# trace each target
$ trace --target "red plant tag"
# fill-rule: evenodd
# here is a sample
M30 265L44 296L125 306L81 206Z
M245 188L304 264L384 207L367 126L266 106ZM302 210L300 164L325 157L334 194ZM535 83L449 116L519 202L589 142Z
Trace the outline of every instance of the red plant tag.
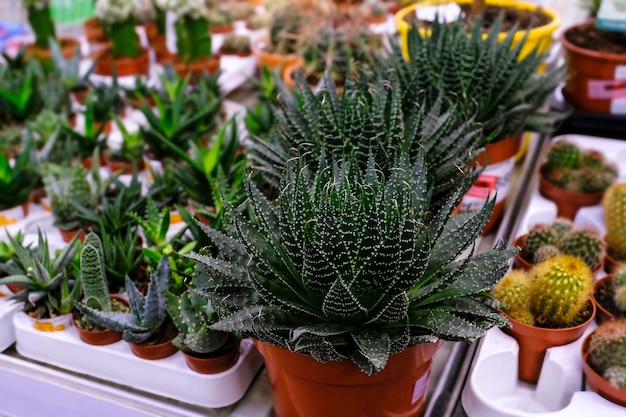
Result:
M487 174L482 174L470 189L468 190L467 195L473 197L484 199L486 200L489 196L494 194L499 176Z

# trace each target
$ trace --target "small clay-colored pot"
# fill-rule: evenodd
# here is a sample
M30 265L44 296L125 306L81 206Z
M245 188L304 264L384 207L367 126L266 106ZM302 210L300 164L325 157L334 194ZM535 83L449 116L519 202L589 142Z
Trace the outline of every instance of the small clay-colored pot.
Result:
M196 372L203 374L215 374L223 372L234 366L238 359L239 355L239 344L238 344L222 355L215 357L208 357L203 355L182 351L184 357L189 368Z
M131 343L129 344L132 352L137 356L143 359L151 360L155 360L165 358L171 356L179 350L176 346L173 345L171 340L169 340L158 344L150 345L135 344Z
M143 158L135 162L112 155L106 156L106 164L109 169L112 173L121 172L122 175L132 175L134 169L138 172L144 171L145 167L145 163Z
M574 221L577 213L580 208L595 205L601 203L604 192L584 193L568 191L558 187L547 180L544 175L544 165L540 169L540 177L539 190L542 196L554 202L557 208L557 217L563 217Z
M172 62L173 67L176 72L183 77L190 73L194 74L201 77L204 71L211 75L216 73L220 66L220 55L213 55L212 57L204 59L188 62L178 59Z
M147 49L142 49L141 53L136 57L123 57L117 58L113 57L110 47L98 54L97 61L94 68L94 73L99 75L112 76L115 68L118 76L147 75L149 71L149 55Z
M583 370L587 384L592 391L595 392L604 398L623 407L626 407L626 388L619 388L603 378L588 364L589 348L588 346L590 339L595 332L591 332L584 340L581 347L581 353L583 365Z
M616 259L607 252L604 259L604 261L605 271L610 274L614 273L618 268L626 266L626 261L620 261Z
M600 291L601 288L608 286L612 286L613 275L609 275L599 280L597 280L594 284L592 296L592 300L596 306L597 311L596 314L596 323L600 324L606 321L613 320L616 316L613 314L599 302L596 296Z
M69 243L78 233L79 235L78 240L82 242L84 241L85 234L84 230L80 229L67 230L59 229L58 229L64 242Z
M42 48L34 44L30 44L26 46L25 57L33 57L41 61L50 61L52 58L52 51L48 48ZM80 51L80 43L78 40L70 38L59 38L58 40L63 56L67 59L71 58L74 54L75 49L79 48Z
M291 65L298 63L303 63L301 55L292 54L284 55L268 52L261 46L263 41L259 40L252 43L251 48L253 53L257 59L257 65L260 69L264 66L270 69L281 69L281 77L284 73L285 69Z
M581 337L586 329L594 319L596 312L596 303L589 302L591 313L586 321L574 327L553 329L551 328L543 328L524 324L512 318L504 312L503 313L511 323L513 327L501 329L507 334L511 336L517 341L519 346L518 361L518 379L535 384L538 382L546 352L549 347L561 346L571 343Z
M121 340L122 336L122 332L118 332L110 329L92 331L84 330L76 324L75 319L77 313L75 311L72 316L71 323L77 331L81 340L87 344L99 346L111 344ZM110 297L113 300L117 300L127 305L128 305L128 300L117 294L111 294Z

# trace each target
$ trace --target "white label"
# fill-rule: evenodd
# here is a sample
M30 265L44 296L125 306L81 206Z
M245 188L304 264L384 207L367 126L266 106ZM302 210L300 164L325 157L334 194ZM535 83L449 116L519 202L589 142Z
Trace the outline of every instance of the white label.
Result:
M432 366L415 382L414 387L411 404L414 404L424 397L427 391L429 383L431 368L432 370Z
M512 173L515 165L515 158L513 157L502 162L486 166L479 178L466 194L463 198L461 205L461 211L473 211L481 209L489 198L493 198L496 194L496 203L503 201L508 194L511 182Z
M626 97L619 97L621 98L616 98L612 100L611 105L611 111L610 109L611 114L626 114ZM626 66L617 66L615 72L615 80L622 80L626 79Z
M459 5L455 3L449 3L449 4L433 6L416 7L415 12L418 20L433 22L437 18L440 23L448 23L456 21L462 15L462 11Z
M617 66L616 68L615 75L615 79L626 79L626 66Z

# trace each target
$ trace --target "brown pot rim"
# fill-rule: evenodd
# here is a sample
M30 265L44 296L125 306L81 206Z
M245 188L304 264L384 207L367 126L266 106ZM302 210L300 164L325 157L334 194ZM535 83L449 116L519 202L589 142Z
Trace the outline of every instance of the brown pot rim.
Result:
M564 48L570 52L602 60L613 61L617 64L626 62L626 54L621 55L619 54L606 53L583 48L576 45L568 41L566 37L567 33L575 28L595 25L595 18L569 27L560 34L560 41Z
M114 58L110 53L112 48L108 47L100 51L99 51L94 69L95 74L106 76L112 76L114 66L117 70L117 76L121 77L133 75L146 75L150 69L150 63L148 50L142 47L139 55L135 57L130 57ZM135 72L131 72L125 67L135 67ZM124 65L123 70L119 70L121 65Z
M500 310L512 324L513 322L520 331L514 331L524 337L530 333L537 334L565 334L565 333L577 330L581 330L581 334L595 317L597 311L595 302L594 304L590 298L588 304L592 310L588 318L583 322L575 326L560 328L550 328L528 325L518 321L509 315L504 310ZM511 328L502 328L505 332L513 330Z
M621 406L626 407L626 388L618 388L613 386L610 382L606 380L600 375L589 365L588 360L589 353L588 350L588 346L592 336L595 332L595 330L586 336L581 345L581 354L583 365L583 372L585 375L587 384L591 390L606 399Z
M487 164L490 165L496 164L507 160L514 157L520 150L522 134L520 134L515 136L499 139L487 144L482 152L477 156L476 161L479 165L484 165L485 161L485 154L487 158Z
M114 343L122 339L122 332L109 329L91 331L83 329L77 325L75 319L77 314L77 310L75 310L72 315L71 320L72 325L77 331L81 340L87 344L98 346L106 345ZM110 298L113 300L117 300L127 305L130 303L125 298L118 294L110 294Z
M593 290L592 295L592 300L596 306L596 321L599 323L616 318L616 316L610 312L599 302L595 296L601 286L606 285L613 279L613 275L608 275L594 282Z
M162 359L170 356L177 352L179 349L171 343L173 339L164 342L152 345L143 345L141 344L129 343L132 352L137 356L143 359L149 360L153 360Z
M189 352L181 351L189 368L198 373L203 374L216 374L224 372L233 367L238 361L240 354L240 345L238 342L236 345L220 356L212 357L203 357L193 353L194 352Z

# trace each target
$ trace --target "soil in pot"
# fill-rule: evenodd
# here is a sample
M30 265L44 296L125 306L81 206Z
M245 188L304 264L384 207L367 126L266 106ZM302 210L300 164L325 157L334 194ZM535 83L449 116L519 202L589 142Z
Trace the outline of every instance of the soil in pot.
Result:
M72 318L72 324L78 331L80 339L87 344L100 346L110 344L119 341L122 337L122 333L109 329L107 329L99 325L88 320L83 314L78 311L74 311ZM130 308L128 302L122 297L116 294L112 294L111 297L112 303L111 307L113 312L129 312Z
M546 25L552 21L551 17L545 14L540 7L535 10L524 10L514 7L501 7L488 4L482 16L483 22L483 30L487 32L499 16L503 13L503 19L501 32L508 32L519 22L518 30L524 30L531 27L535 28ZM464 13L464 25L470 30L476 18L470 15L471 4L459 5ZM431 24L418 19L416 13L411 13L404 19L410 24L416 23L418 27L429 28Z
M594 51L611 54L626 55L626 33L610 31L599 29L592 25L585 26L577 26L570 29L564 35L567 40L573 44L582 48Z
M172 355L178 351L178 348L173 345L172 340L177 336L178 331L170 319L168 318L163 325L161 332L153 338L142 344L130 344L131 350L138 357L149 360L155 360L164 358Z

